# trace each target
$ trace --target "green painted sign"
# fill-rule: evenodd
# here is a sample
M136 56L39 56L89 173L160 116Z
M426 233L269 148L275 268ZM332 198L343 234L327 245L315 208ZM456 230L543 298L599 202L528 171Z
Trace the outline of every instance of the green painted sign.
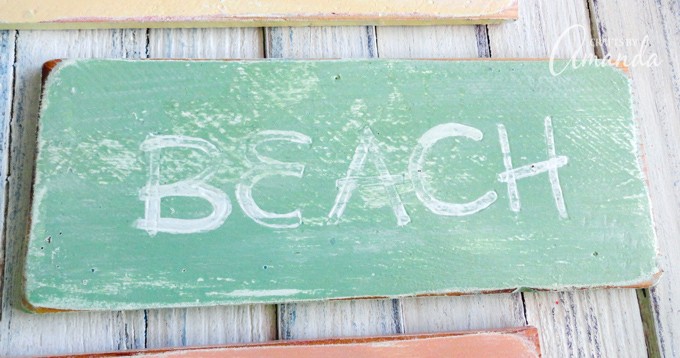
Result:
M595 63L552 76L548 61L279 61L225 62L83 60L60 62L47 78L42 102L30 237L25 274L25 303L33 309L127 309L428 294L465 293L523 288L551 289L649 284L656 273L654 233L643 175L640 168L628 77L621 69Z

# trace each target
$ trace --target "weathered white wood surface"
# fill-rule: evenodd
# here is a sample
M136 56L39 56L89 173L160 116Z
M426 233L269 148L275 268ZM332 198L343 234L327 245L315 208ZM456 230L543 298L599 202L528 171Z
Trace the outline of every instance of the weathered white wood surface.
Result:
M207 29L148 29L148 49L150 58L220 59L233 58L263 58L263 49L262 28L249 28L217 29L209 28Z
M0 31L0 137L0 208L2 213L5 213L6 197L6 182L8 166L9 134L9 126L11 114L11 104L13 89L15 42L16 31ZM4 272L5 244L4 235L0 235L0 273ZM0 218L0 233L4 233L5 225L5 219L4 214ZM0 278L0 302L2 302L2 292L3 280ZM0 308L0 320L2 316L2 311Z
M40 80L40 65L47 59L62 57L147 57L204 58L337 58L358 57L421 58L490 57L549 57L561 34L573 25L584 25L586 32L572 31L562 39L555 55L567 58L575 53L594 54L589 11L593 12L596 32L606 43L601 52L633 57L640 47L621 45L617 40L650 38L647 52L659 55L660 67L633 66L631 70L642 136L648 159L652 202L662 253L662 267L666 273L659 286L652 290L656 322L662 353L668 357L680 356L680 340L675 333L680 326L679 292L673 284L678 275L671 263L680 261L680 249L677 241L680 233L678 180L680 151L680 85L677 74L680 45L680 5L665 0L656 5L632 0L590 1L590 9L585 2L524 0L519 22L490 26L401 28L397 27L274 28L266 29L191 29L37 32L0 32L0 126L11 118L11 164L6 227L3 244L5 261L0 329L0 355L90 352L137 348L273 340L277 335L284 339L381 334L431 332L465 329L487 329L531 324L539 327L544 357L582 356L607 357L646 356L646 350L635 290L605 290L559 293L534 293L457 297L442 297L393 300L370 300L290 304L277 307L261 305L219 308L98 313L71 313L52 315L28 315L15 308L29 188L26 184L31 171ZM0 174L9 153L4 149L8 132L2 128Z
M633 79L637 115L641 120L640 130L647 157L653 215L656 223L660 254L660 265L664 273L658 285L651 290L655 324L661 355L665 357L680 357L680 288L677 283L680 277L680 95L680 3L672 0L656 1L654 5L634 0L610 0L606 1L591 1L590 8L598 24L597 33L602 54L617 59L626 59L631 65L630 71ZM636 14L633 16L621 16L621 14ZM642 60L636 63L636 56ZM655 57L658 61L653 63Z
M375 26L365 27L307 27L303 28L287 27L265 28L265 52L267 58L319 59L346 58L368 58L377 56L375 44L376 39Z
M624 290L601 290L564 293L524 293L527 323L538 328L542 343L542 349L545 357L578 357L582 356L605 357L639 357L647 355L640 315L635 290ZM504 58L548 57L569 58L576 53L580 58L584 55L593 55L594 51L590 31L590 20L586 3L567 0L544 1L538 0L524 0L520 21L499 26L489 26L490 51L493 57ZM581 25L584 31L568 29Z
M241 306L211 307L207 308L147 310L146 314L146 348L153 348L223 344L239 342L258 342L276 339L276 307L272 305L245 305ZM197 58L201 59L224 58L261 58L263 54L263 41L261 28L249 29L151 29L148 33L148 55L152 58Z

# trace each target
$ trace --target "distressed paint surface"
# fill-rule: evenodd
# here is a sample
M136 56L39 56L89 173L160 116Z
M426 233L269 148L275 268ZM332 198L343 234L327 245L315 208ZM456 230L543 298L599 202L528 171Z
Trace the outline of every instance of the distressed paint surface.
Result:
M284 62L78 61L61 64L47 81L40 125L32 226L26 276L26 296L31 306L61 309L93 309L209 305L229 303L280 302L334 298L485 291L526 287L546 289L647 284L656 272L654 241L647 196L638 162L627 76L614 67L589 66L550 77L547 62L354 61ZM149 159L139 146L162 136L193 138L186 148L163 150L159 182L168 184L196 177L230 198L230 215L223 224L206 226L206 232L188 235L157 232L138 222L146 213L139 191L149 184ZM200 219L222 210L200 199L167 198L162 201L161 217ZM435 198L460 203L487 197L487 209L430 205L429 211L418 185ZM259 174L272 176L255 183L252 197L269 217L243 204L238 187ZM286 131L291 142L275 141L252 145L260 131ZM337 206L343 196L337 193L350 181L357 185L343 213ZM553 172L545 166L555 162L565 207L557 199ZM448 127L471 138L446 138L427 148ZM421 170L414 167L416 153L425 153ZM554 136L556 157L549 161L550 136ZM518 181L516 191L506 184L513 173ZM382 172L382 186L372 185L376 178ZM530 176L532 163L539 174Z
M302 341L282 341L259 344L243 345L227 347L194 348L160 351L140 351L125 353L113 353L94 355L98 357L125 356L166 358L175 357L276 357L348 357L440 357L444 356L453 357L486 356L516 358L536 358L541 357L537 331L532 327L485 332L466 332L423 335L411 335Z
M383 0L377 1L346 0L329 2L305 0L293 1L263 0L259 1L185 0L120 1L80 0L65 2L54 0L3 0L0 5L4 9L0 15L0 29L75 28L154 27L239 26L303 25L378 24L488 23L517 18L518 0L474 0L464 1L454 0L408 1L404 0L394 1Z

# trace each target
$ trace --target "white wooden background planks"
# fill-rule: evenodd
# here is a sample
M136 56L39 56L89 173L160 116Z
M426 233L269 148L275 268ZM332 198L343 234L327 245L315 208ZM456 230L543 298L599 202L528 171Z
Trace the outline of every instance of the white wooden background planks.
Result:
M261 29L156 30L40 32L18 31L15 60L13 49L15 32L1 31L0 50L0 74L0 123L11 114L12 122L10 189L5 249L5 270L0 328L0 355L81 352L174 345L256 341L275 338L276 324L273 306L101 313L97 314L75 313L45 316L28 315L10 307L11 293L16 284L24 218L21 214L28 194L24 176L31 170L23 165L24 156L30 156L36 116L41 61L56 57L259 57L266 53L270 57L485 57L548 57L556 40L567 27L580 23L590 29L587 6L584 2L525 0L519 22L497 26L454 27L397 28L369 27L335 28ZM424 298L402 300L360 301L288 305L279 307L280 338L292 338L437 331L470 328L487 328L533 324L540 328L544 356L644 356L646 352L635 290L601 290L584 292ZM678 276L669 264L680 259L677 191L679 118L678 97L678 7L666 0L657 7L632 0L592 1L589 6L596 19L596 33L604 39L631 38L640 40L646 35L650 35L650 51L660 55L661 68L631 68L643 138L648 156L652 198L666 274L659 286L652 291L662 352L667 357L679 356L677 292L671 280ZM563 41L558 55L568 57L577 50L593 53L589 30L582 39L575 35ZM639 49L609 44L603 51L632 55ZM14 85L14 91L1 91ZM4 161L10 153L3 151Z
M0 135L0 208L5 213L7 182L8 158L9 140L9 126L11 114L11 104L12 98L14 69L13 67L15 51L15 31L0 31L0 131L2 131ZM5 240L0 236L0 273L4 271L5 261ZM5 215L0 218L0 232L5 233ZM0 278L0 306L2 303L2 292L3 280ZM0 320L2 316L2 312L0 309Z

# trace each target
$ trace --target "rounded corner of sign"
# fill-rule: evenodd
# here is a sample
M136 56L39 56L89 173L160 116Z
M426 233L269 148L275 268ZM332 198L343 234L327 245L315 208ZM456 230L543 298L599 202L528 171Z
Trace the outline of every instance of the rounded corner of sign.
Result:
M44 314L51 313L70 312L75 310L56 308L45 306L37 302L30 301L29 293L24 289L20 301L20 308L24 311L33 314Z
M36 303L31 301L29 293L25 288L21 293L20 302L20 307L23 311L36 314L40 313L44 313L45 308L41 307Z
M641 288L650 288L656 286L660 281L664 275L664 271L656 266L654 274L650 275L652 276L642 283L647 285L643 287Z
M629 285L624 285L619 288L645 289L649 289L657 285L660 281L664 274L664 271L655 265L654 270L649 274L640 277L631 284Z
M53 72L58 66L64 62L64 59L58 58L54 59L51 59L43 63L42 70L43 81L45 81Z
M630 68L627 63L623 61L609 60L607 62L611 68L620 74L624 77L629 81L631 80L631 75Z

